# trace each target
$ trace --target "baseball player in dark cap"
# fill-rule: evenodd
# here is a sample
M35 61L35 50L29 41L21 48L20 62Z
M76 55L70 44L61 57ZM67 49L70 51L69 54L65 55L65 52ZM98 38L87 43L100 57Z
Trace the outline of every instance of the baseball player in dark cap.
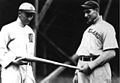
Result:
M90 0L91 1L86 1L85 3L81 5L85 14L84 16L88 19L87 23L89 24L90 22L90 25L86 30L83 35L83 37L81 41L81 43L77 50L75 54L79 58L78 61L77 68L78 66L81 70L82 71L77 70L75 71L75 75L73 79L73 83L111 83L111 70L110 66L109 61L110 60L116 55L115 49L119 48L118 47L118 44L116 38L116 33L113 26L109 23L102 19L102 17L99 13L99 8L100 8L98 3L94 1Z
M99 8L99 6L98 2L94 1L90 0L92 1L87 1L83 4L81 6L86 9L92 9Z
M25 2L21 4L18 11L18 16L17 20L6 25L2 27L0 34L0 57L2 68L1 77L2 83L36 83L34 78L32 70L32 66L30 62L26 61L23 61L24 57L29 57L34 56L34 49L35 35L31 27L28 25L33 18L33 17L35 13L35 8L31 3Z

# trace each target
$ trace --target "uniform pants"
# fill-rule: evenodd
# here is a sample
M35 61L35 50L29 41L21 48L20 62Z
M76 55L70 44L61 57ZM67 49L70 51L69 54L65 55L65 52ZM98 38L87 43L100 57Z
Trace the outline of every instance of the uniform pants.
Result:
M32 67L29 65L22 65L18 66L12 65L10 66L6 69L3 68L1 74L1 79L2 83L35 83L35 79L34 79L32 71Z
M102 66L98 67L89 75L87 75L83 73L78 71L77 73L78 77L78 83L111 83L111 71L109 63L107 63ZM88 62L82 61L79 60L78 67L79 67L83 64L88 63L90 62L86 61Z

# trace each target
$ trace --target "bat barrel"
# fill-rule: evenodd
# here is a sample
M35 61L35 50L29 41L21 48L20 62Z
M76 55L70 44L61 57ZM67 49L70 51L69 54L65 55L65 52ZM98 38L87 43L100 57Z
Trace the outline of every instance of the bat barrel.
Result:
M42 62L50 64L52 64L56 65L70 68L80 70L80 68L78 68L78 67L66 64L54 61L41 58L33 57L28 57L24 59L24 60L32 62Z

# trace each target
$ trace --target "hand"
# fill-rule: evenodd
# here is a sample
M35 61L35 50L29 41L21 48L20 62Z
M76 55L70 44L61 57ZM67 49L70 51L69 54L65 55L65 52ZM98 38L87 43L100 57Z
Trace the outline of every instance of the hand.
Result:
M28 64L27 63L26 61L23 61L25 57L16 57L16 58L12 63L16 65Z
M91 72L91 70L88 64L87 63L83 65L82 65L80 69L81 71L82 72L86 74L90 74Z
M73 79L73 83L78 83L78 76L76 74Z

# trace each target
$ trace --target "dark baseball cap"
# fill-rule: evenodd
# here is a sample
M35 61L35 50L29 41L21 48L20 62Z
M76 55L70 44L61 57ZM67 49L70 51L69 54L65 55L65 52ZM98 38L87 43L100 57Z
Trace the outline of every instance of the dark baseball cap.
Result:
M96 1L90 0L88 1L87 1L83 4L81 6L86 9L92 9L99 8L99 5Z

